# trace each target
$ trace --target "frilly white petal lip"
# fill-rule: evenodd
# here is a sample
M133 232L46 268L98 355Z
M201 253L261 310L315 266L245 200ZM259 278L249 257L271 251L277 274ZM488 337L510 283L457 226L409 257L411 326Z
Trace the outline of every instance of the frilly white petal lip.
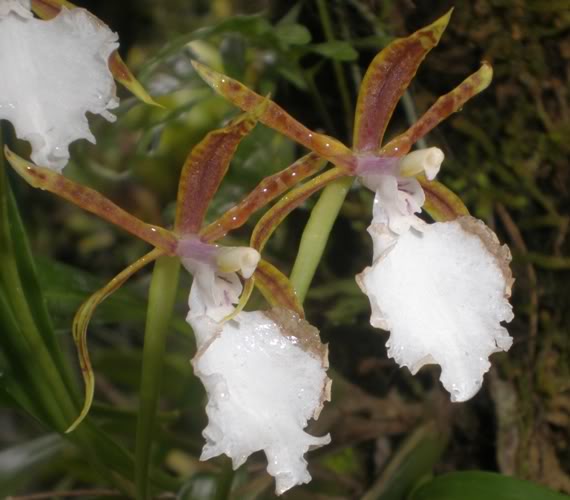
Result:
M118 106L113 78L108 67L109 56L118 46L116 34L84 9L62 9L59 15L48 21L40 20L29 16L29 2L16 2L12 0L0 6L0 67L2 74L0 81L0 118L9 120L13 124L18 137L30 142L32 146L32 160L37 164L61 171L69 159L69 143L82 138L95 142L86 117L87 112L99 114L111 122L116 118L108 111Z
M375 243L375 261L356 278L360 287L369 297L372 310L371 325L391 331L388 343L388 355L415 374L423 365L434 363L441 365L441 382L450 393L452 401L464 401L472 397L480 388L484 373L491 367L488 358L494 352L509 350L513 340L500 323L514 318L509 301L513 280L509 265L511 257L508 248L500 245L496 236L483 222L471 217L462 217L452 222L425 224L420 231L413 229L399 236L392 233L383 222L374 221L369 230Z
M330 436L314 437L304 431L309 419L318 417L324 402L330 399L330 381L326 375L328 356L326 347L321 343L316 329L289 310L274 310L266 312L242 312L219 328L205 348L200 350L193 361L195 372L201 379L208 394L207 414L209 422L203 433L206 440L201 459L205 460L223 454L231 458L234 468L240 467L253 452L265 451L268 463L267 471L276 478L276 493L281 494L296 485L309 482L311 478L304 455L309 450L330 443Z
M200 459L205 460L224 453L231 458L235 469L252 453L263 449L268 459L268 472L276 478L276 490L279 495L295 485L311 481L304 455L309 449L328 444L330 436L314 437L304 431L309 419L317 418L324 402L330 399L330 381L326 375L328 364L328 349L320 341L318 331L291 311L280 309L263 312L240 312L231 321L221 321L231 312L243 288L236 274L214 271L211 265L191 261L186 263L194 276L189 301L190 310L187 319L196 336L198 348L193 364L196 375L200 377L208 394L207 414L209 422L203 434L207 441Z

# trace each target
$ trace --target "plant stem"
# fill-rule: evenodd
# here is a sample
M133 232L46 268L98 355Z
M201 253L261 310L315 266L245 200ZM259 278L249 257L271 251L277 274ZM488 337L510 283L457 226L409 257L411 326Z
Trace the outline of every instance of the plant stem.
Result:
M135 483L138 500L147 500L148 496L148 471L154 424L156 415L167 332L175 301L180 265L179 259L165 256L157 260L154 269L150 288L146 323L141 376L139 411L137 425L135 453Z
M352 183L352 178L345 178L336 181L327 186L324 190L312 211L308 222L303 232L299 249L290 278L291 283L296 292L301 303L305 298L318 265L322 257L330 232Z
M324 190L312 211L308 222L303 233L298 253L290 277L291 283L296 292L300 302L304 301L312 280L323 254L330 232L352 183L352 178L345 178L334 182L327 186ZM333 65L341 96L348 130L353 128L353 111L347 83L342 67L338 61L334 61ZM325 0L316 0L323 29L327 40L331 42L335 40L332 24Z
M339 89L345 117L345 122L347 126L347 132L353 129L353 114L352 103L348 86L342 66L339 61L333 61L333 68ZM335 40L334 32L326 0L316 0L320 19L326 39L330 42L336 41Z

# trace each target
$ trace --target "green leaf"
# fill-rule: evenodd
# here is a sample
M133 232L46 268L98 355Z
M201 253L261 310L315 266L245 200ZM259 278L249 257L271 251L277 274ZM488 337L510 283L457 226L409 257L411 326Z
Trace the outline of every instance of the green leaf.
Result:
M440 430L434 422L428 422L417 429L405 440L380 476L361 500L403 500L413 488L415 484L425 476L431 473L434 466L439 460L445 449L448 437L444 430Z
M323 56L338 61L355 61L358 57L358 52L347 42L335 40L328 42L314 45L310 47L310 50Z
M468 471L466 472L455 472L438 477L422 485L411 495L410 500L540 500L569 500L569 496L555 492L545 487L532 482L513 478L490 472L478 471Z
M63 452L65 448L65 443L59 435L51 434L6 449L0 452L0 497L3 498L13 494L18 488L28 485L31 477L37 477L38 471L54 463Z
M274 31L275 35L279 38L280 41L288 45L305 45L311 42L311 33L306 27L299 24L284 24L276 27Z

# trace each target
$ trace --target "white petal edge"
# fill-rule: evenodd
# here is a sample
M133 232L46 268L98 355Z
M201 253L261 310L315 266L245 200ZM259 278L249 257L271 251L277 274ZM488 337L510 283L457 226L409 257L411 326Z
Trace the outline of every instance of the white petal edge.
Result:
M243 464L250 454L260 450L264 450L268 463L267 471L276 478L276 494L281 494L296 485L309 482L311 478L304 455L309 450L330 443L330 436L314 437L304 431L309 419L318 417L324 401L330 400L330 381L326 375L328 356L327 347L320 343L318 331L289 310L273 310L266 312L241 312L232 320L217 326L210 339L192 360L195 372L202 381L208 394L207 413L209 421L203 433L207 441L202 453L201 461L223 454L231 458L234 469ZM204 324L196 324L197 317L189 318L189 324L202 328Z
M23 18L29 18L33 17L31 9L31 0L2 0L0 3L0 19L6 17L10 13L14 13Z
M25 3L18 2L12 13L0 18L0 67L2 74L0 81L0 119L8 119L14 126L18 137L32 144L32 160L37 164L61 171L69 159L69 144L78 139L86 139L94 143L95 139L90 131L86 113L99 114L111 122L116 118L108 111L118 106L113 78L108 67L108 58L118 46L118 37L104 24L85 10L79 8L71 10L63 8L59 15L48 21L22 17L17 7L23 7Z
M373 223L369 230L377 247L385 249L375 259L372 266L365 269L357 278L360 287L369 297L372 310L371 325L391 331L387 346L389 355L401 366L407 366L414 375L424 364L436 363L442 366L440 381L450 393L452 401L464 401L472 397L480 388L484 374L491 367L488 358L492 353L509 349L513 341L506 330L500 323L514 318L509 301L513 279L509 268L510 252L506 246L501 247L496 236L483 222L471 217L462 217L452 222L425 224L420 231L412 229L397 238L384 224Z

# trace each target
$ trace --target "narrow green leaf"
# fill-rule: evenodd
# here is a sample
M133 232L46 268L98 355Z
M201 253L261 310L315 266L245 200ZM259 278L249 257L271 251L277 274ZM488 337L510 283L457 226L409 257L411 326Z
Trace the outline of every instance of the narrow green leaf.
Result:
M406 498L415 484L425 476L431 473L433 468L440 458L446 446L448 437L444 430L438 429L436 422L428 422L417 429L405 440L380 476L367 493L363 496L361 500L400 500Z
M323 56L338 61L354 61L358 59L358 53L348 42L336 40L313 45L311 45L310 50Z
M288 45L304 45L310 43L311 39L311 33L307 28L299 24L284 24L276 27L274 31L279 40Z
M13 494L18 488L28 485L31 477L37 477L38 470L54 462L64 451L66 444L60 436L55 434L50 434L24 443L7 448L0 452L0 497L3 498Z
M410 500L535 500L569 500L569 496L554 491L532 482L509 477L496 473L480 471L469 471L465 472L455 472L438 477L422 485L411 495Z

